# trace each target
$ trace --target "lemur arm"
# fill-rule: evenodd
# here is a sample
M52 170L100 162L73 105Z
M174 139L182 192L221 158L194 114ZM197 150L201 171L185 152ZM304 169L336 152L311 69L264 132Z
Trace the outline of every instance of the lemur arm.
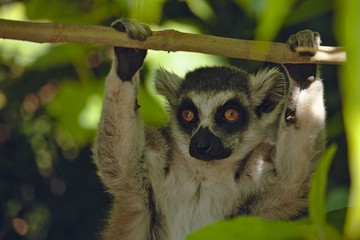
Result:
M141 50L117 47L114 47L115 55L112 68L106 80L105 87L105 94L102 113L94 153L94 158L98 168L100 177L110 192L114 195L115 199L114 205L105 234L104 239L147 239L149 231L149 213L147 205L148 199L148 193L144 176L146 172L143 165L143 155L145 147L145 136L143 123L139 115L137 100L137 94L139 82L139 75L138 70L142 65L146 54L146 50ZM129 22L123 19L114 23L113 26L116 30L129 32L136 35L131 37L142 40L151 34L151 30L146 26L140 27L136 26L132 28L133 21Z
M276 149L273 154L274 174L275 178L272 186L262 198L254 209L254 213L263 216L271 218L288 218L299 209L306 207L307 201L307 196L310 178L325 147L325 110L323 96L323 85L319 75L318 65L312 64L287 64L284 65L289 81L289 89L280 121ZM297 47L305 47L306 52L299 52L300 56L305 55L314 55L314 52L309 52L309 49L315 52L320 42L320 37L318 33L309 30L305 30L291 36L288 42L294 51Z

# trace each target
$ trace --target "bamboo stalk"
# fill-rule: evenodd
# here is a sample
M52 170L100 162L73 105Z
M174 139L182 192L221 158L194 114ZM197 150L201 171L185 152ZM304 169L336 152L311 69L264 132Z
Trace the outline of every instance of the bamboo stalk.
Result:
M52 23L16 21L0 19L0 38L35 42L40 43L57 43L64 42L118 46L143 49L161 50L171 52L181 51L196 52L217 55L232 58L272 62L281 64L286 63L307 63L330 64L342 64L346 62L346 53L342 48L338 47L321 46L314 57L299 57L297 53L291 52L288 45L283 43L243 40L235 39L206 35L185 33L174 30L156 31L144 41L133 40L127 37L126 33L121 33L110 27L87 25Z

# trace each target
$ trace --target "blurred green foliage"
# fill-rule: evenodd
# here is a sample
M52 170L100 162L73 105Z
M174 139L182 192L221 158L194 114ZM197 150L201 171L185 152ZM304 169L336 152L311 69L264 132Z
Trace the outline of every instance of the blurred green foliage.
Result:
M344 3L340 1L336 2L338 10L337 19L337 35L340 42L344 46L347 51L348 64L341 68L341 85L343 105L344 124L348 142L349 156L349 165L351 177L351 188L349 200L349 203L352 207L351 211L348 211L344 230L345 239L360 239L360 167L360 106L359 108L360 98L359 92L360 88L360 71L359 67L360 63L360 50L356 41L360 38L360 31L359 27L360 21L360 17L356 9L358 9L360 4L357 0L349 0Z
M104 79L110 68L111 48L76 44L35 44L1 39L0 44L0 239L96 239L103 223L110 201L97 177L91 158L91 149L101 108ZM146 1L106 0L60 1L39 0L17 1L0 1L0 18L24 20L41 20L59 22L103 25L108 26L115 19L121 17L131 17L152 25L154 29L174 28L182 31L202 33L245 39L255 39L285 42L289 34L308 28L320 32L324 45L338 45L340 31L336 31L335 20L338 13L338 7L333 0L255 0L235 0L231 1L213 0L188 0L184 1L166 0ZM328 210L335 210L347 206L349 184L347 143L343 125L342 100L339 90L338 66L322 66L322 75L324 79L328 120L327 129L329 142L338 145L327 179L326 203L320 202ZM149 51L143 71L144 80L141 87L139 99L143 118L147 124L158 124L166 120L163 101L154 95L151 80L155 68L162 66L181 75L187 70L207 64L234 64L252 71L271 64L237 59L226 59L200 54L155 52ZM258 229L284 229L294 223L285 223L278 227L259 219ZM254 220L234 220L233 230L244 224L250 225ZM338 5L346 4L337 0ZM344 215L336 212L335 216Z

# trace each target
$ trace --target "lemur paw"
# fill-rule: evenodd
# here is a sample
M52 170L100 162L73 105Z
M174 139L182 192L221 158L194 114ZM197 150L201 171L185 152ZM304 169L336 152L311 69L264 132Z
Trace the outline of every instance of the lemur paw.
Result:
M121 80L126 81L131 81L136 72L140 69L143 64L147 51L146 49L139 49L120 47L114 47L114 50L117 62L116 68L117 74ZM137 21L123 18L115 21L111 26L115 29L120 32L126 32L131 39L143 41L152 34L151 29L146 25Z
M308 30L304 30L290 36L287 42L290 46L290 49L299 53L300 56L314 56L319 47L321 42L319 33ZM307 89L311 84L311 83L315 81L317 76L317 68L316 64L285 64L284 66L287 70L290 77L299 85L300 89Z
M317 32L312 31L307 29L307 30L300 31L297 33L290 36L287 42L290 46L291 50L299 53L300 56L314 56L319 47L321 42L320 38L320 34Z
M114 22L113 22L111 26L115 29L121 32L126 32L130 38L136 40L145 41L147 37L152 35L152 32L148 25L142 23L135 20L132 20L125 18L121 19L119 19Z

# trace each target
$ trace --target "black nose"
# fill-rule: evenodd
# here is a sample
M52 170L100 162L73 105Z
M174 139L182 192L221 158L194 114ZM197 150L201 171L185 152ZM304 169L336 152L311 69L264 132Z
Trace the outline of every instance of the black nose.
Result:
M195 158L206 161L214 160L219 159L223 159L231 155L231 150L224 147L224 145L221 139L213 134L208 128L200 128L192 138L190 142L189 151L190 155Z
M201 139L197 139L199 140L195 143L195 147L197 151L202 152L209 152L211 149L212 145L209 139L203 138Z

